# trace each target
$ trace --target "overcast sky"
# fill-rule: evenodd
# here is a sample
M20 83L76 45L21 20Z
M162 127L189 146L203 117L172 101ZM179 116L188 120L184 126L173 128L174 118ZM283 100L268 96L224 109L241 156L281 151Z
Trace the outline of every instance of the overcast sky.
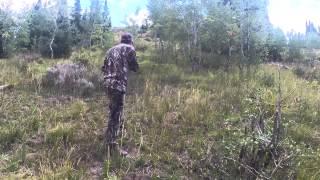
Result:
M320 25L320 0L269 0L270 4L268 8L270 20L275 26L280 27L283 31L288 32L292 30L299 32L305 32L305 24L306 20L310 20L314 22L318 25ZM123 22L129 20L127 19L132 18L141 23L143 22L143 20L148 14L146 7L148 0L108 0L113 26L124 26ZM18 9L22 7L27 6L37 1L38 0L0 0L0 6L2 6L3 2L10 2L12 5L12 9ZM83 8L89 6L91 0L81 0ZM141 9L140 10L137 16L135 13L137 9ZM71 2L68 4L73 5L72 0L68 0Z
M276 26L280 27L283 31L288 32L292 30L299 32L305 32L305 24L307 20L310 20L314 22L318 25L320 26L320 0L269 0L270 2L269 9L269 13L270 21Z

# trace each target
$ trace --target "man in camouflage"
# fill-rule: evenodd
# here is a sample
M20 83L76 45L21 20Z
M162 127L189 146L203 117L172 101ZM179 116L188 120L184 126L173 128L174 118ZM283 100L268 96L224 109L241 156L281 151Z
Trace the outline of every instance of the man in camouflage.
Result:
M133 46L132 35L128 33L124 33L121 37L121 43L113 47L107 51L102 70L104 74L104 80L107 94L109 98L109 118L107 130L105 131L105 135L106 145L112 150L118 147L116 142L120 131L121 131L123 123L122 115L124 102L124 97L126 92L128 77L128 71L130 70L136 72L139 67L137 62L135 49Z

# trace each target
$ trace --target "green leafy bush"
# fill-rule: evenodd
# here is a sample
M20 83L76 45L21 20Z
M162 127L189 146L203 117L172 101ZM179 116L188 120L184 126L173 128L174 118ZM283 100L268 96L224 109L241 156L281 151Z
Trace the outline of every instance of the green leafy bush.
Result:
M45 138L47 143L54 145L57 143L61 142L65 144L65 145L73 140L75 133L75 128L72 124L68 123L58 123L56 126L48 130Z
M262 85L266 87L273 87L275 84L275 79L273 73L272 75L266 74L262 74L264 75L260 76L260 80L259 80L261 84Z
M305 68L304 68L300 66L296 67L293 69L294 74L298 76L299 77L304 77L306 73L306 72Z
M23 132L19 127L12 125L13 126L1 127L0 125L0 149L5 149L9 147L10 147L11 144L15 143L15 142L23 137Z

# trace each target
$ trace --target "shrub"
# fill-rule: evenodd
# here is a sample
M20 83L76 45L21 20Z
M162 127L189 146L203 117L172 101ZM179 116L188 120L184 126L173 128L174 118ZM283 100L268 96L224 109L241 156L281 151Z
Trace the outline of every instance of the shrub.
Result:
M148 49L148 45L147 42L141 39L138 39L137 42L136 40L134 45L136 50L138 51L142 51L143 52L147 50Z
M54 180L59 179L68 179L72 180L81 179L87 179L83 177L85 177L85 173L81 170L77 170L73 167L72 162L68 161L66 161L61 164L62 165L56 165L59 166L54 169L56 170L52 170L48 168L50 167L43 167L42 171L43 170L44 171L40 179Z
M19 127L13 126L9 126L11 127L4 127L0 128L0 149L8 148L8 146L9 146L17 141L17 140L22 138L23 134L23 133Z
M306 72L305 68L304 68L300 66L297 66L299 67L295 67L293 70L293 73L299 77L304 77L306 73Z
M53 128L48 130L45 139L46 137L46 142L50 144L55 144L57 143L62 142L66 145L68 142L72 141L75 133L75 129L74 126L68 123L59 123L58 125Z
M297 125L296 125L289 128L289 132L291 137L292 137L294 141L299 143L303 143L303 142L307 144L312 143L316 143L316 137L315 139L314 134L315 130L311 127L307 125L301 124Z
M74 102L73 102L68 109L68 113L70 118L75 119L77 119L84 115L88 110L88 106L87 105L84 101L79 100Z
M86 79L87 77L87 68L82 65L76 64L59 64L53 67L52 67L48 70L46 75L42 78L43 85L48 88L51 88L58 87L58 89L63 91L66 92L73 93L76 95L88 96L92 94L95 88L92 82L91 82Z
M273 75L267 74L262 74L264 75L260 76L260 80L259 81L261 84L262 85L266 87L273 87L275 83L275 79Z
M90 60L91 58L89 52L90 51L86 51L82 49L79 52L75 53L73 53L71 57L72 61L78 64L83 64L81 65L88 66L90 64Z

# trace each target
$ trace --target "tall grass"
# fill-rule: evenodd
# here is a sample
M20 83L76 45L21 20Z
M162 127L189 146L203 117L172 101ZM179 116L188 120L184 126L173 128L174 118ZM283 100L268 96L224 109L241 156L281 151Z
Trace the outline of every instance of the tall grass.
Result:
M105 163L105 149L103 145L103 129L106 125L107 117L107 99L101 89L92 96L85 98L70 94L47 91L34 87L41 87L41 78L47 68L57 62L46 60L42 63L34 63L23 65L11 60L1 61L0 74L2 84L15 84L19 87L9 92L0 92L0 177L8 178L73 179L87 179L93 176L90 169L100 163L103 167L99 175L111 178L123 177L130 173L145 174L155 178L180 179L187 177L191 179L219 178L232 179L237 175L237 165L223 158L237 158L243 144L248 143L244 131L247 120L262 108L268 118L268 126L272 123L271 119L275 109L278 80L276 68L266 65L257 66L253 74L243 75L234 68L228 72L220 70L206 70L191 74L187 66L177 66L173 64L159 64L151 61L147 50L143 53L139 52L141 69L138 74L132 74L129 81L129 88L126 98L124 117L125 117L125 131L123 137L123 147L129 150L129 157L112 159L109 163ZM283 142L289 151L294 153L294 158L290 162L290 167L282 167L276 177L297 173L299 179L317 178L319 168L317 162L319 143L319 91L319 85L299 78L289 70L281 70L281 86L283 94L283 121L286 133L286 137ZM96 71L103 59L103 53L98 52L87 59L90 72ZM75 53L73 61L78 61L79 57ZM29 83L36 80L40 84Z

